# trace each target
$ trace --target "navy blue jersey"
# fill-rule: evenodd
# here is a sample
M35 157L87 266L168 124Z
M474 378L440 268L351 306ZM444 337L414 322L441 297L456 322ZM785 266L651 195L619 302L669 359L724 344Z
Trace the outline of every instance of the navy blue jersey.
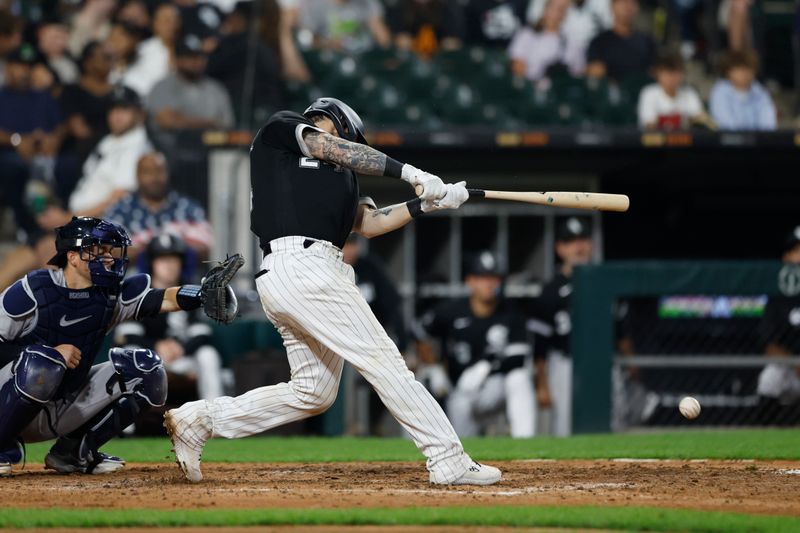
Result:
M149 276L142 274L124 280L117 295L100 288L72 289L66 287L62 270L43 269L32 272L16 282L0 295L0 342L23 347L32 344L39 344L55 347L61 344L70 344L81 350L81 362L76 368L67 370L60 391L60 396L73 392L84 384L105 336L113 326L124 320L137 318L154 311L154 303L143 306L146 296L151 293Z

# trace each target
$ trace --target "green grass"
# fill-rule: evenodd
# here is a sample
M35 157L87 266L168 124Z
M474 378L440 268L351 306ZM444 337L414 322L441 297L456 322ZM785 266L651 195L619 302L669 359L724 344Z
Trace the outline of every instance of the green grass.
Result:
M718 431L690 431L652 434L611 434L578 436L564 439L545 437L530 439L492 438L464 439L466 451L478 460L553 459L656 458L669 459L800 459L800 430L722 430ZM213 439L207 445L202 458L207 462L336 462L359 461L410 461L423 459L411 441L400 439L359 438L258 437L238 440ZM103 450L133 462L171 462L170 443L166 438L117 439L105 446ZM50 443L28 445L28 462L42 462Z
M800 519L781 516L761 516L732 513L706 512L653 508L564 507L512 506L490 507L473 506L467 507L410 508L392 509L381 508L323 509L217 509L182 510L35 509L5 509L0 516L0 527L154 527L207 526L303 525L318 524L341 525L461 525L484 526L597 528L630 530L719 532L796 531L800 526Z

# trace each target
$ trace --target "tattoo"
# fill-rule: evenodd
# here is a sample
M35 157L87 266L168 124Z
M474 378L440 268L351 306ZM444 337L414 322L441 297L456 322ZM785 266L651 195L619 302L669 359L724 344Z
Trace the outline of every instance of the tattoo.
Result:
M380 215L388 216L392 211L392 207L384 207L384 208L373 210L372 215L373 219L379 216Z
M383 175L385 169L387 156L371 147L339 138L327 133L312 131L303 136L310 153L317 159L337 164L341 166L366 175Z

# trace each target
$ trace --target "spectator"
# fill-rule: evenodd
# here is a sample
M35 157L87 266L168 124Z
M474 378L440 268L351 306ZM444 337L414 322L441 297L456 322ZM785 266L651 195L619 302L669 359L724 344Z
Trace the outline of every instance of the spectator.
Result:
M47 64L55 71L62 84L71 84L77 81L79 73L78 67L67 51L69 34L67 25L58 19L50 19L40 24L37 30L37 44L39 52L45 59Z
M656 45L651 37L640 32L634 30L634 22L639 10L638 0L611 0L611 5L613 16L613 25L611 29L602 32L592 39L587 52L587 75L594 78L607 77L618 82L631 75L645 75L651 66L655 57Z
M116 4L116 0L86 0L79 11L72 17L69 41L69 51L74 57L78 57L87 44L92 41L104 41L109 35L111 28L111 16Z
M229 128L233 126L233 112L230 99L224 87L220 83L205 76L207 56L196 44L194 48L190 41L179 43L176 52L176 71L155 85L148 99L147 106L152 116L153 129L157 142L165 146L174 145L174 133L178 130L197 130L213 128Z
M39 60L31 67L31 88L35 91L45 92L57 101L59 99L63 88L57 74L51 66L47 64L45 58L39 57Z
M86 161L83 167L83 176L70 198L69 205L72 212L81 216L101 217L105 211L123 197L136 190L136 165L142 155L152 151L144 126L144 115L139 97L133 90L122 86L117 86L111 95L107 119L109 133L98 144Z
M378 0L303 0L301 4L299 21L300 27L312 31L315 48L327 48L352 53L362 52L377 45L385 49L391 45L391 35L384 21L384 7Z
M757 392L762 399L762 412L770 414L772 419L780 414L780 407L800 403L800 368L780 363L781 358L799 355L800 349L800 296L770 296L759 328L764 347L764 353L773 361L765 366L758 377ZM796 226L790 233L785 242L782 259L787 265L800 265L800 226ZM771 423L770 419L761 419L760 422Z
M138 47L136 60L126 71L122 80L125 85L134 89L143 98L149 94L154 85L163 79L170 73L172 57L181 26L180 12L175 5L169 3L159 4L154 13L152 26L153 36L141 42Z
M8 11L4 9L0 9L0 88L5 84L5 59L7 55L20 46L22 34L20 21Z
M719 6L718 21L719 27L725 29L727 34L727 42L729 50L737 52L742 52L753 48L753 32L750 11L754 4L753 0L723 0Z
M212 329L208 323L200 320L198 310L159 315L140 321L123 322L115 329L114 342L120 346L152 349L161 357L167 370L169 389L173 386L175 375L187 376L196 382L197 396L201 399L212 399L223 395L220 353L211 344ZM190 282L186 275L188 263L192 263L194 258L180 238L168 233L162 233L151 240L146 250L147 270L151 277L151 286L156 289L164 289Z
M611 0L571 0L562 28L562 32L578 43L583 50L587 49L591 40L601 32L610 29L612 25ZM547 0L531 0L527 14L527 20L529 24L534 24L541 19Z
M413 50L425 57L435 54L439 49L450 50L459 48L462 43L464 32L463 14L461 8L452 0L396 0L393 7L387 11L387 21L391 30L395 36L395 45L402 49Z
M587 220L575 217L570 217L561 221L557 227L555 248L556 254L561 263L558 274L543 287L532 318L528 322L528 329L533 334L534 358L536 366L536 391L539 408L551 408L551 432L557 436L569 436L571 432L572 416L572 361L570 355L569 338L571 330L571 321L569 313L569 297L572 291L571 278L575 266L586 264L591 261L593 252L590 227Z
M46 183L63 194L71 186L69 173L64 161L57 158L61 141L61 119L57 103L48 93L32 90L31 85L32 66L38 61L36 53L31 46L23 46L7 56L6 73L6 85L0 89L0 166L3 170L3 193L5 202L13 208L18 229L30 234L37 229L24 198L24 192L30 179Z
M393 282L386 273L384 268L375 258L363 253L361 237L353 232L348 238L342 250L344 262L352 267L355 275L355 283L378 321L384 328L402 353L407 349L407 336L401 310L402 300ZM354 378L356 386L364 393L356 397L368 397L367 416L354 418L361 420L367 420L369 427L360 428L363 434L374 435L384 435L383 426L387 411L370 385L359 375Z
M469 262L465 282L470 292L469 297L446 301L424 316L421 323L422 335L441 340L440 360L446 365L450 381L454 386L447 400L447 414L459 436L473 436L486 433L488 418L504 410L513 437L532 437L535 429L535 397L529 361L532 347L528 344L524 318L510 303L502 298L502 274L494 257L488 252L481 252Z
M143 34L149 33L152 23L149 10L146 3L142 0L128 0L121 5L118 10L115 19L118 22L122 22L131 26L139 30Z
M723 62L725 79L718 80L712 88L710 96L710 109L712 118L721 130L774 130L777 126L777 113L773 102L768 92L755 78L758 68L758 58L753 51L730 52Z
M154 152L141 156L136 167L138 188L136 193L125 197L107 211L103 218L109 219L125 227L131 235L132 245L129 249L129 256L133 259L147 246L154 236L164 233L170 233L178 236L202 259L207 258L213 240L211 227L206 219L204 210L196 202L169 189L169 177L166 159L161 153Z
M19 246L0 267L0 286L10 283L31 269L42 268L46 262L55 252L54 244L50 230L67 223L74 216L101 216L106 209L136 189L135 169L140 156L151 149L143 125L143 116L138 98L135 92L128 88L117 87L112 95L108 118L110 133L102 139L83 165L83 176L69 198L69 212L62 208L54 197L43 200L47 204L37 208L36 224L30 234L26 245ZM43 236L42 230L48 230Z
M506 48L515 34L520 29L524 22L526 9L528 5L528 0L469 0L464 9L465 27L465 43L491 47Z
M122 84L127 85L131 78L135 76L137 72L141 71L141 67L137 66L139 57L138 50L140 44L144 38L145 34L142 30L127 22L118 21L113 24L109 37L104 44L111 56L112 62L112 68L108 81L113 84Z
M300 11L299 6L299 0L277 0L278 16L269 18L270 10L266 9L261 18L262 26L261 30L265 39L269 39L272 28L271 23L276 18L278 22L276 32L282 70L285 79L304 83L310 81L311 75L298 49L294 33L299 24ZM267 2L268 8L271 3Z
M703 121L705 114L703 105L697 92L692 88L684 85L684 68L682 59L678 56L672 55L666 55L658 59L654 68L656 83L644 87L640 93L638 105L638 119L640 127L650 129L678 129L687 127L693 122Z
M527 26L518 32L514 37L508 50L512 61L512 72L516 75L536 81L544 77L551 66L560 65L565 66L571 74L576 76L581 75L585 66L584 62L583 51L575 41L561 31L564 18L569 4L569 0L548 0L541 19L534 27Z
M78 83L64 88L61 98L61 112L65 120L66 132L82 162L101 138L108 133L107 117L111 102L111 95L113 87L109 81L109 76L111 69L111 55L99 42L90 42L85 46L80 59L81 76Z
M237 2L236 6L226 18L221 30L222 36L218 46L209 57L207 72L209 76L221 82L225 87L228 94L239 104L238 111L244 107L245 83L249 47L248 26L253 15L251 2ZM255 42L253 67L254 66L250 108L257 114L265 110L281 109L283 100L283 91L280 75L280 67L275 52L259 39ZM239 111L239 123L247 125L252 117L243 117Z
M224 16L218 7L212 4L195 0L172 0L179 9L181 22L181 32L184 39L190 39L201 47L207 53L212 52L217 45L217 39Z

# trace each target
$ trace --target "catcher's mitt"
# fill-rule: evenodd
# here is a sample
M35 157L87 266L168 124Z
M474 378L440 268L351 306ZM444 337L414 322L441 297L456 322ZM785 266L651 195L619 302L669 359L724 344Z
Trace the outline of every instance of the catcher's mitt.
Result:
M208 317L225 324L231 324L237 315L238 309L238 301L234 292L229 284L236 273L246 262L240 254L234 254L210 270L201 282L201 297L205 313Z

